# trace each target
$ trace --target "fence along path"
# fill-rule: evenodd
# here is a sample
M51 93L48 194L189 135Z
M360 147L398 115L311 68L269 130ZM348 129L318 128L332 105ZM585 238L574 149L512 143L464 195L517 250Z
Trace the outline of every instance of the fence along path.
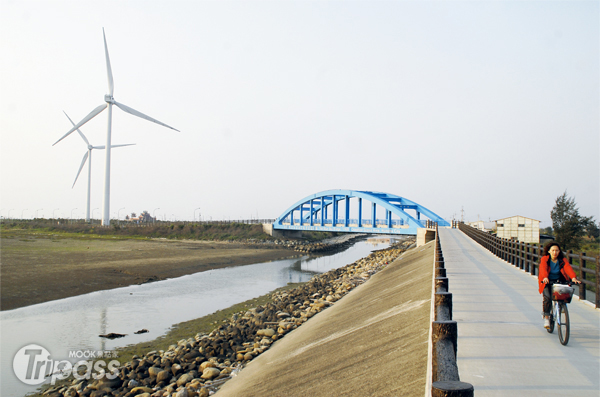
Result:
M551 335L543 328L541 296L538 292L537 279L524 271L511 265L496 257L459 230L440 228L439 232L447 274L453 296L453 318L458 324L458 366L461 381L471 383L477 396L505 396L511 394L515 396L556 396L573 395L598 397L600 390L600 311L574 297L569 309L571 324L571 334L568 346L562 346L555 331Z

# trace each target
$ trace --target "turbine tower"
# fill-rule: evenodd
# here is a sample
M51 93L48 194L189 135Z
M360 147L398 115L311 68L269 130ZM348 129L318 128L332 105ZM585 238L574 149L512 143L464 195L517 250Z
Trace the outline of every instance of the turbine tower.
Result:
M78 128L77 131L86 144L88 150L84 155L80 166L72 187L73 188L86 162L89 157L88 170L88 179L87 194L86 217L86 222L90 222L90 204L91 182L92 153L92 149L105 149L105 146L92 146L87 139L83 133ZM121 144L119 145L112 145L111 148L129 146L136 144ZM66 113L67 112L62 111L71 123L75 126L75 124Z
M108 107L108 122L106 142L105 148L106 148L105 174L103 204L103 214L102 225L106 226L110 226L110 214L109 210L110 202L110 171L111 149L112 148L111 141L112 105L115 105L125 112L141 118L177 131L180 131L114 100L113 94L114 90L114 84L105 34L103 28L103 33L105 52L108 80L108 85L109 93L104 96L105 103L99 106L93 110L70 130L66 134L53 144L54 145L85 124Z

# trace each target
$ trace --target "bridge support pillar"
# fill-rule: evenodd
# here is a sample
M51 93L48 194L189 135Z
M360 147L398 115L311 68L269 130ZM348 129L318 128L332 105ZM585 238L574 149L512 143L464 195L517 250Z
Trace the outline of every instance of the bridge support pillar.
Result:
M419 247L435 239L435 230L431 229L424 228L420 228L418 229L417 230L417 237L416 244L417 242L417 247Z
M263 224L263 230L265 233L270 235L274 237L285 238L302 238L302 231L290 230L281 230L273 229L273 225L271 224Z

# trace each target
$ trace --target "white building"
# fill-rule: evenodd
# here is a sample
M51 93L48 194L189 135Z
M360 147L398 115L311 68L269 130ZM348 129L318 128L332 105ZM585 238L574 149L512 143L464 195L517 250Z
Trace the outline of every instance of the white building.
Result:
M484 231L492 231L496 230L496 222L485 222L482 220L478 220L480 221L470 222L465 223L470 226L478 229Z
M496 220L497 232L497 237L509 239L514 238L521 242L538 244L540 240L539 235L539 222L541 221L521 216L513 216L511 217Z

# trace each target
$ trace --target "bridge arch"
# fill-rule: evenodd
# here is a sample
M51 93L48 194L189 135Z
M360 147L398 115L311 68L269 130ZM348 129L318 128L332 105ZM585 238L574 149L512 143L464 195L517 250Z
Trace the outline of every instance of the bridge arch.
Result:
M343 190L326 190L303 198L284 211L273 223L273 229L286 230L306 230L386 234L417 234L417 229L425 227L427 220L435 222L440 226L451 226L448 222L430 210L415 202L399 196L387 193L367 191ZM363 200L370 202L371 206L367 210L368 217L365 217ZM385 218L377 218L378 209L381 214L381 209L385 210ZM343 214L340 214L340 203L343 203ZM355 206L351 205L354 198ZM423 215L428 219L422 219Z

